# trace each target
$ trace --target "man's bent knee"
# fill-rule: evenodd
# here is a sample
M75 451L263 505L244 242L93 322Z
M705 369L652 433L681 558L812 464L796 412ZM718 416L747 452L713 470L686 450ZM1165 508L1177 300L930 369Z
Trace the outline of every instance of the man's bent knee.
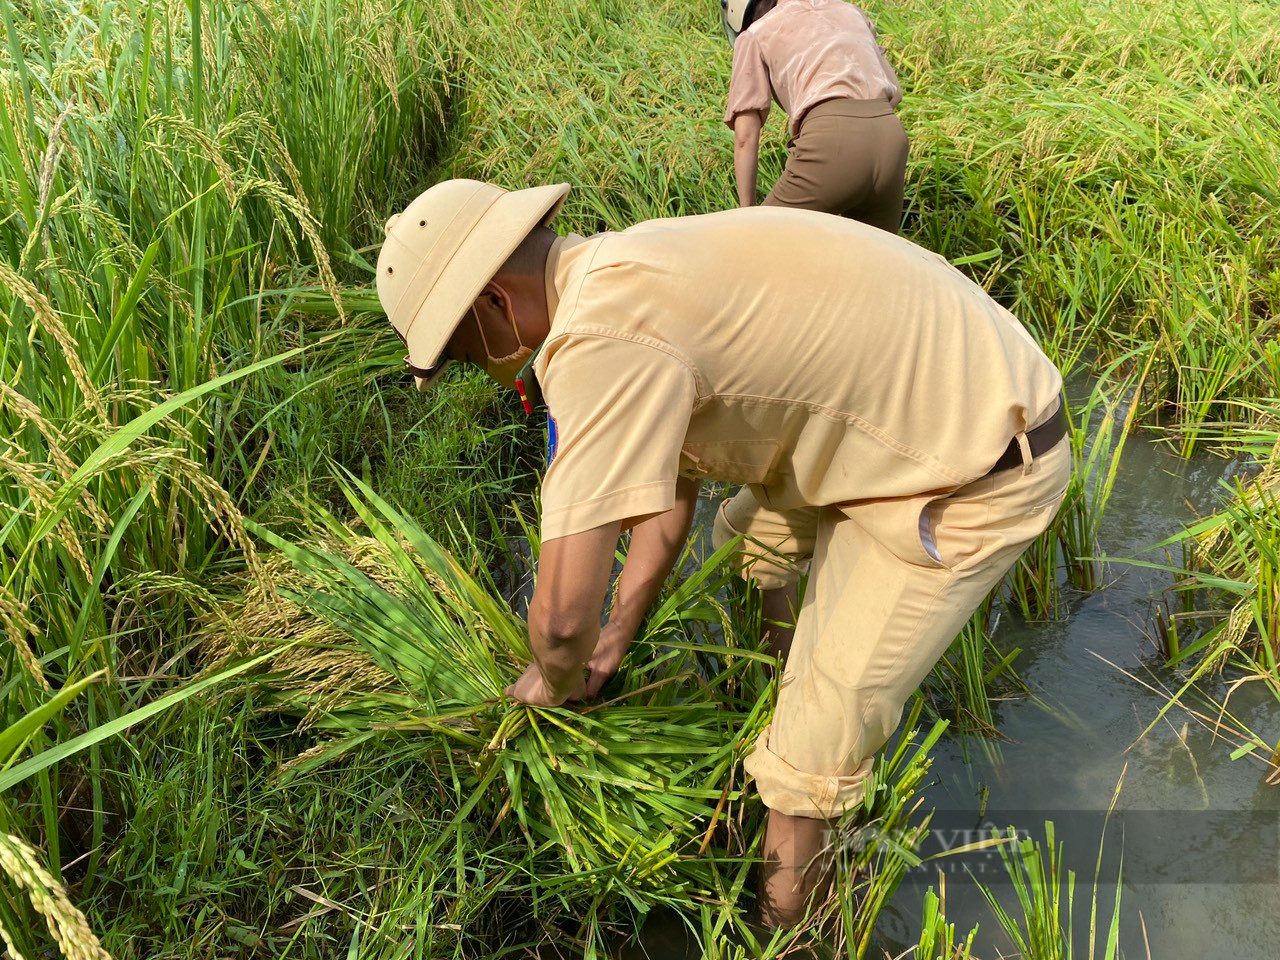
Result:
M713 522L712 543L717 550L737 536L744 537L738 555L743 579L756 579L761 589L770 590L793 586L806 573L813 546L811 533L793 523L784 515L763 511L749 498L740 495L721 502Z

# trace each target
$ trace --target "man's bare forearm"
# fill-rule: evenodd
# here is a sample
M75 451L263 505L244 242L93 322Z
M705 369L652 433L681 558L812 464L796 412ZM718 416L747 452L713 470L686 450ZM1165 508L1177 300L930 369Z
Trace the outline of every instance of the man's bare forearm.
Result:
M621 523L607 524L579 534L544 542L539 560L537 585L529 610L528 620L534 664L554 704L579 695L588 663L595 678L588 691L593 696L616 668L680 554L693 520L698 488L697 480L678 479L674 508L634 523L628 557L619 577L617 595L607 630L608 640L604 643L599 625Z
M580 687L586 666L599 638L600 630L598 626L571 636L555 636L544 631L537 631L531 622L530 637L534 661L537 665L547 687L564 697L568 697Z
M621 524L614 522L575 535L544 542L538 564L538 578L528 617L532 654L545 683L551 689L566 696L576 691L581 683L582 673L595 648L600 633L600 620Z

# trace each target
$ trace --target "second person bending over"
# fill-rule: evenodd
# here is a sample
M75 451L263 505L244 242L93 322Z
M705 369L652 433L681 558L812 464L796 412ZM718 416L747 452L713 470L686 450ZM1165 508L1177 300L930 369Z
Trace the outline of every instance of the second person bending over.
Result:
M894 109L903 97L895 71L885 58L867 14L842 0L721 0L723 23L735 50L725 123L734 131L735 169L739 206L755 205L760 133L774 98L789 117L789 152L784 172L762 203L810 209L849 217L894 233L898 232L902 214L908 140Z

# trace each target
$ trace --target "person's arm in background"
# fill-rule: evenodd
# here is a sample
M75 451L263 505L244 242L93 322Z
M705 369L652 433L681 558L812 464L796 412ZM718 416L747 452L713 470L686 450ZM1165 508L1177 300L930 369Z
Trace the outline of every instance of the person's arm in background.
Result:
M758 173L759 149L762 125L761 116L758 112L748 111L737 115L734 119L734 160L738 201L740 207L755 206Z
M724 122L734 131L734 162L739 206L755 206L761 132L772 105L772 89L769 78L769 72L756 39L750 30L738 36L734 49L732 73Z
M698 481L682 477L677 482L674 509L647 518L633 525L626 559L618 580L615 603L588 665L589 674L583 695L592 698L615 673L631 645L645 615L657 597L685 545L694 516L699 485Z

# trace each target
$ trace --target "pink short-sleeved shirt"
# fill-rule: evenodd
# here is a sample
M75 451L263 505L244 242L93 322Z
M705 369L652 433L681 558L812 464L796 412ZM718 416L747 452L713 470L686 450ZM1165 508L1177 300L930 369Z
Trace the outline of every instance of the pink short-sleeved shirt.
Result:
M805 112L815 104L835 97L867 100L886 99L894 107L903 99L897 76L878 44L875 30L865 13L843 0L780 0L776 7L737 37L734 49L732 77L724 122L731 127L739 114L758 111L764 121L774 97L790 118L790 134L796 135Z

